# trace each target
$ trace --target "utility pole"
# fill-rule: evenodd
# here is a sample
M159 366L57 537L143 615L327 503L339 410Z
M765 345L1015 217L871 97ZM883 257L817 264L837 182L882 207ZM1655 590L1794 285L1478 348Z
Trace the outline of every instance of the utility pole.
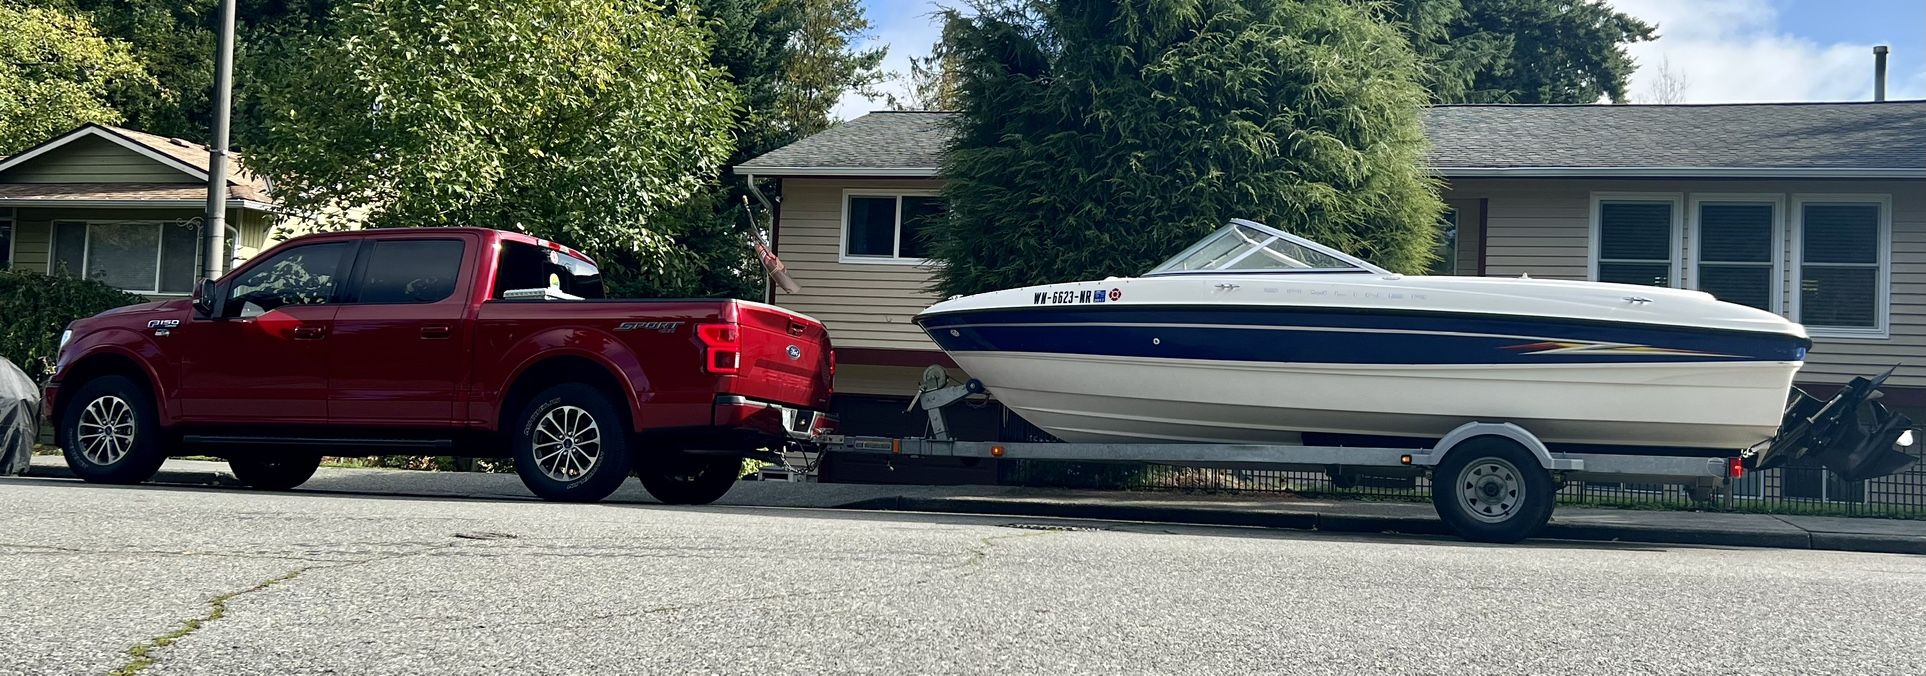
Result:
M213 105L213 134L209 160L207 210L204 220L205 233L204 278L211 280L223 275L226 265L225 218L227 191L229 124L231 104L233 58L235 33L236 0L221 0L217 53L217 67Z

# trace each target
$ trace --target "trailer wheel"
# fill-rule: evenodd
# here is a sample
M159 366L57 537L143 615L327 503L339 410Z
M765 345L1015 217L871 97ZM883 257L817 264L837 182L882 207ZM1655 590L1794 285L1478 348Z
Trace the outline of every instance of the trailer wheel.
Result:
M1523 447L1507 439L1487 438L1468 441L1451 450L1436 470L1433 483L1433 503L1441 518L1456 532L1468 540L1498 543L1514 543L1532 536L1547 522L1555 505L1555 486L1550 474L1541 467L1538 459Z

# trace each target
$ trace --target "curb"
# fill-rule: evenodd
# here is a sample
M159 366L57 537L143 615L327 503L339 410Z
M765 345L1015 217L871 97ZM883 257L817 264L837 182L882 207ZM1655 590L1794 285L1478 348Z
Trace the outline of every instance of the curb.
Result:
M1259 512L1134 505L1113 505L977 498L920 498L906 496L863 500L840 506L845 509L1000 515L1272 528L1347 533L1378 533L1454 535L1440 519L1432 518L1321 513L1312 511L1273 511ZM1536 539L1843 551L1869 553L1926 554L1926 538L1853 533L1740 531L1552 522Z
M245 487L245 484L228 474L217 472L172 470L162 469L145 483L204 486ZM77 479L78 477L66 465L33 465L21 476L35 478Z

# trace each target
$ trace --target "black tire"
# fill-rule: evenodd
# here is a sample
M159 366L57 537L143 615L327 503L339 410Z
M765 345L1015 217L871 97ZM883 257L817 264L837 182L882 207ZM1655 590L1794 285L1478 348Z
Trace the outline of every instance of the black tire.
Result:
M1556 502L1554 481L1535 456L1519 444L1508 439L1492 437L1469 440L1452 449L1435 470L1432 486L1434 507L1447 525L1467 540L1496 543L1515 543L1536 534L1549 519Z
M253 488L264 490L281 491L293 489L311 478L321 462L321 455L313 453L279 453L271 455L252 455L232 458L228 460L232 472L237 479Z
M676 456L670 455L639 469L638 476L645 489L655 498L665 504L676 505L703 505L712 503L727 493L735 484L742 472L743 463L740 458L729 457Z
M167 431L161 428L151 393L143 384L124 376L110 375L84 382L65 407L60 418L62 447L68 466L75 475L88 482L114 484L138 484L153 477L167 457ZM103 437L100 423L108 420L116 432Z
M630 473L629 432L617 407L620 400L591 385L571 383L550 387L534 396L513 420L515 427L508 431L516 469L528 489L543 500L566 502L596 502L616 491ZM592 443L587 431L594 431ZM536 445L543 444L540 456Z

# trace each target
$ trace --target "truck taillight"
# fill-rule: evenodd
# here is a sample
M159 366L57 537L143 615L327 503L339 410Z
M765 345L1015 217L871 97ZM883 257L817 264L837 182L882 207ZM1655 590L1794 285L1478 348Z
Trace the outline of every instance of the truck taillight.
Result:
M697 335L705 347L704 364L705 371L716 374L734 374L738 372L740 357L740 337L737 327L733 324L703 324L697 326Z

